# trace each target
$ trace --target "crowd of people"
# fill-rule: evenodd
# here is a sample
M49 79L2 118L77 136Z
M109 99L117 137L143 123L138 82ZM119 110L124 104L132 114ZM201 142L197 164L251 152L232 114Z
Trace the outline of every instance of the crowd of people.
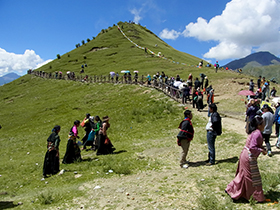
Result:
M253 92L254 92L254 98L257 99L261 99L263 102L266 98L269 99L276 96L276 92L277 92L275 87L273 87L270 91L270 81L265 78L266 77L259 76L259 77L257 81L257 88L255 92L255 84L252 78L249 83L249 90Z
M96 155L102 155L113 154L115 149L113 145L108 137L107 133L107 129L110 127L109 118L108 116L103 116L102 121L98 115L94 117L87 113L82 122L75 120L69 132L65 155L64 155L62 163L65 164L70 164L76 162L82 161L81 150L86 150L87 146L90 146L90 150L96 151ZM52 132L47 140L47 150L44 161L43 170L43 176L45 177L56 174L60 171L59 168L60 165L59 160L60 155L59 152L60 138L59 134L61 127L57 124L52 130ZM80 126L84 127L85 133L84 137L82 139L82 149L80 149L79 141L78 128Z
M275 133L278 138L275 145L280 150L280 137L279 133L280 115L280 99L275 104L275 113L269 102L270 97L275 97L276 90L275 87L269 93L269 82L260 77L258 81L258 88L257 92L262 93L260 99L257 94L253 94L247 97L249 101L246 105L246 124L245 128L248 135L245 145L240 155L235 177L226 187L225 192L234 200L244 199L248 201L253 197L257 202L264 202L265 198L262 187L262 183L257 161L258 157L261 153L272 158L272 154L270 140L273 124L275 124ZM217 111L217 107L211 95L212 89L207 100L209 110L208 114L209 120L206 126L207 133L208 155L208 159L205 163L207 167L215 164L215 138L222 134L221 118ZM194 136L194 129L191 122L193 115L189 109L184 112L184 120L180 123L179 128L180 130L177 136L177 143L182 149L180 157L180 166L183 168L188 168L188 163L186 159L191 141ZM252 79L249 84L249 90L253 92L254 90L254 84ZM194 86L198 88L200 86L196 85ZM196 78L196 83L198 83ZM263 144L264 141L265 147Z
M259 76L256 93L254 81L250 79L249 88L254 94L248 96L248 103L246 103L246 124L245 129L248 135L245 145L240 155L235 177L226 187L225 192L234 200L245 198L247 201L252 197L259 202L263 202L265 198L263 193L260 172L259 172L257 159L260 154L272 156L270 141L273 126L275 123L275 132L278 137L275 146L280 149L280 137L279 133L280 115L280 99L276 105L275 113L268 100L275 96L277 91L274 86L270 92L269 82ZM191 73L186 81L182 80L179 75L169 78L163 71L160 75L158 71L152 78L149 74L146 78L148 85L160 86L165 84L173 88L180 89L182 94L183 103L191 102L193 107L200 111L204 108L203 99L204 95L207 95L208 113L208 121L206 124L206 136L208 147L208 158L205 162L205 166L211 166L216 164L215 155L215 143L217 136L222 135L222 119L217 111L217 107L214 101L214 91L206 75L201 72L199 80L197 76L194 81ZM107 135L107 130L110 126L108 116L103 117L101 121L98 115L94 117L87 113L82 122L76 120L70 130L65 154L62 163L67 164L82 160L81 154L81 150L87 150L88 145L90 150L97 151L95 155L101 155L112 154L115 149ZM191 142L194 136L194 128L191 121L193 117L192 111L188 109L184 112L184 119L179 126L180 131L177 136L177 143L182 149L180 156L180 167L184 168L188 168L187 156ZM60 139L59 135L60 130L60 126L55 126L51 134L47 140L47 150L44 163L43 174L45 177L50 174L55 174L59 172L59 149ZM79 139L78 130L79 125L84 127L85 134L82 140L82 148L80 149L77 139ZM132 78L130 73L123 76L125 81L131 82ZM133 76L136 83L138 76L138 72ZM181 86L175 84L181 82ZM265 146L262 145L265 141Z

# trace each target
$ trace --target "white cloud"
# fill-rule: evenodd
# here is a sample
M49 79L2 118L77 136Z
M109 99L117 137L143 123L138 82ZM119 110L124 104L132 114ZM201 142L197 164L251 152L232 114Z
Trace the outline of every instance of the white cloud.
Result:
M49 59L40 63L38 63L34 69L40 68L42 66L54 60L51 59Z
M139 22L142 18L140 15L140 14L142 10L142 8L138 9L133 8L135 9L130 10L131 14L135 15L134 16L134 20L132 20L136 23L140 23Z
M16 74L22 75L26 73L28 69L33 69L43 65L44 64L48 61L44 61L40 56L36 54L34 50L27 50L22 54L17 54L8 52L0 47L0 76L2 76L8 73L13 72L18 73ZM52 60L48 60L49 63Z
M180 34L181 33L174 30L169 31L168 29L164 29L164 30L160 32L159 37L163 39L170 39L174 40L178 38Z
M195 23L189 23L181 34L185 37L194 37L201 41L208 41L213 40L218 42L217 46L211 48L208 52L204 54L204 58L229 59L239 58L250 54L253 50L258 51L269 51L276 55L280 55L280 7L280 0L232 0L231 2L227 3L225 8L221 15L214 16L208 23L204 18L199 17ZM172 30L174 34L176 34L176 31Z

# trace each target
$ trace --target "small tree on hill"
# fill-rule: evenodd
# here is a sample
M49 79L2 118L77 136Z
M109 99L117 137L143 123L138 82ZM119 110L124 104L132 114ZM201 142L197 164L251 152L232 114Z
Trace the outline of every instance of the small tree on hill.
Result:
M94 40L95 38L93 35L92 39Z
M83 40L81 42L83 46L85 43L85 41Z
M57 54L57 59L60 59L61 58L60 54Z
M88 37L87 42L90 42L90 39Z

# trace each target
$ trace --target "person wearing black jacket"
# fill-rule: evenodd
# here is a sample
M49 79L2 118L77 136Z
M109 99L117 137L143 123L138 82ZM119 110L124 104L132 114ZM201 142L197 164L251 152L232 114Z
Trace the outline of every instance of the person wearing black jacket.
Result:
M48 137L47 142L47 149L48 149L45 155L44 163L43 168L43 175L45 178L50 174L57 174L59 171L59 164L60 166L59 159L59 150L60 138L58 134L59 134L61 127L58 125L56 125L52 130L52 134Z
M197 79L199 78L196 78L194 84L195 89L196 89L201 86L201 84L199 80Z
M222 127L221 118L218 112L217 113L217 108L216 104L211 104L210 103L209 108L211 115L208 122L206 126L207 134L207 140L209 152L208 155L208 160L206 161L206 165L209 166L214 165L215 163L215 142L217 135L221 135L222 131Z
M190 110L186 110L184 113L184 115L185 119L181 122L178 128L181 130L177 136L177 144L182 147L181 158L180 163L180 167L181 165L182 169L187 162L186 160L186 156L187 156L190 144L190 142L193 138L194 134L194 131L191 120L193 116Z

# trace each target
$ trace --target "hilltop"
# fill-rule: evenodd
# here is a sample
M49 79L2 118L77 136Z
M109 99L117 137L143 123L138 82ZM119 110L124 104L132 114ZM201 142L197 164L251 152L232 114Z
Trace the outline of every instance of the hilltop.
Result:
M4 84L8 83L20 77L20 76L15 73L9 73L1 77L0 78L0 86Z
M56 59L38 69L40 71L51 72L60 71L64 73L68 71L74 71L75 73L79 73L82 65L86 63L85 74L92 75L96 75L107 74L111 71L119 72L122 70L139 70L140 73L147 73L167 70L172 71L180 69L185 69L191 66L197 66L201 59L191 55L176 50L167 44L145 27L135 24L119 22L118 25L123 32L132 42L127 39L120 31L116 25L101 30L101 32L93 39L85 43L81 45L76 45L76 48L69 52L62 55L59 55L60 59ZM134 41L138 45L148 49L147 53L133 44ZM160 52L162 57L156 56ZM155 53L153 55L150 50Z
M250 62L252 67L266 66L271 65L280 65L280 58L279 58L272 54L268 52L255 52L257 53L253 53L243 58L236 60L232 61L224 66L229 68L232 69L244 68L246 65L250 65Z
M242 73L243 73L257 77L260 75L265 77L269 79L276 79L280 82L280 58L279 58L272 54L268 52L256 52L258 53L253 53L243 58L236 60L233 61L223 66L233 70L242 68Z

